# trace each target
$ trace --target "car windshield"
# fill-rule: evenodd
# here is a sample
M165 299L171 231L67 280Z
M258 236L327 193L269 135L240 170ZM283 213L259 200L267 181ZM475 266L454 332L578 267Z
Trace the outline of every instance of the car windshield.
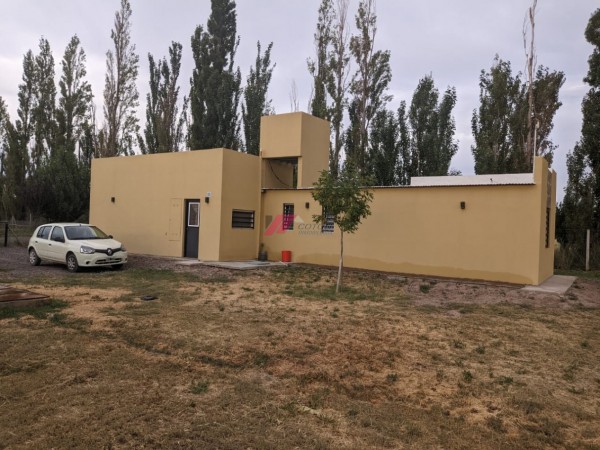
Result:
M64 227L68 240L79 240L102 239L107 239L110 237L101 230L94 226L90 226L81 225L77 226L66 226Z

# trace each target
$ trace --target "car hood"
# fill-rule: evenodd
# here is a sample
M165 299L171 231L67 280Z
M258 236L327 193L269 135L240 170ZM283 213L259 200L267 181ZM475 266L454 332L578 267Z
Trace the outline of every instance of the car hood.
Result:
M118 241L113 239L94 239L92 240L82 240L72 241L81 245L85 245L98 250L104 250L110 248L114 250L119 248L123 245Z

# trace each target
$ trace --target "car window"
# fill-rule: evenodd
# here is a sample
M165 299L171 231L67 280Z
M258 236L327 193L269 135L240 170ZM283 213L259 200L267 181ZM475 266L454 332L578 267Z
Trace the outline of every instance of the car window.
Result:
M48 239L50 232L51 227L49 226L43 226L38 230L37 237L43 239Z
M51 240L64 242L64 234L62 228L58 226L55 226L52 231L51 238Z
M65 229L66 234L69 240L77 240L100 239L106 239L109 237L104 232L95 226L78 225L76 226L66 226Z

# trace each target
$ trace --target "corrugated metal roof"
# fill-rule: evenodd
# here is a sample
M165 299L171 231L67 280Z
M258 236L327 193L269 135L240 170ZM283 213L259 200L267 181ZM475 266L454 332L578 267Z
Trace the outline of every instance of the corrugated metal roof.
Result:
M496 174L484 175L462 176L448 176L426 177L412 177L409 185L415 187L438 186L472 186L495 185L534 185L534 180L533 173L524 173L520 174Z

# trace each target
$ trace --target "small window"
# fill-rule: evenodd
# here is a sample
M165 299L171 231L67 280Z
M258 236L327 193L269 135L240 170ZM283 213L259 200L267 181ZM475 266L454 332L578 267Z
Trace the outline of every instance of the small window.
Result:
M284 204L283 207L283 220L282 227L284 231L287 230L293 230L294 224L294 204Z
M325 233L332 233L334 230L334 215L326 212L323 212L324 218L325 219L322 225L322 232Z
M49 226L43 226L38 230L37 237L43 239L48 239L50 233L51 227Z
M241 228L254 229L254 221L255 213L254 211L240 210L232 210L232 228Z
M200 206L199 202L189 202L188 207L188 227L199 227L199 212Z
M63 242L64 242L64 234L62 228L58 226L55 226L52 231L51 238L52 241Z

